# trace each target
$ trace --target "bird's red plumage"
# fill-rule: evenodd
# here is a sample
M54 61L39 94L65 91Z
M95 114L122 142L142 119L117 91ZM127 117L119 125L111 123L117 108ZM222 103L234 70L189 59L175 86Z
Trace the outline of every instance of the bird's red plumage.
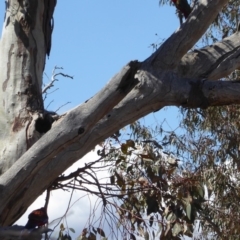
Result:
M29 220L28 221L25 227L29 229L42 226L48 223L48 216L45 208L42 208L35 210L30 213L28 217Z

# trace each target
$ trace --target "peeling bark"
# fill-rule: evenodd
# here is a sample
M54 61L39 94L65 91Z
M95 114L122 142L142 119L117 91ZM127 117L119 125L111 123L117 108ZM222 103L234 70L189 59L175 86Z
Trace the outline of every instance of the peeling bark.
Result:
M37 141L41 135L34 128L35 121L44 110L41 91L42 85L42 76L45 63L45 57L50 51L51 27L52 16L56 1L49 0L44 2L36 0L29 1L27 0L12 0L7 2L7 6L4 25L0 45L0 55L6 57L1 57L0 72L1 91L0 98L0 111L1 115L0 122L1 126L0 139L0 173L4 172L16 162L19 157L31 147L33 143Z
M214 44L201 49L196 49L186 54L181 60L178 66L178 72L182 77L189 78L193 77L205 79L218 80L234 71L236 69L240 68L240 49L239 45L240 37L240 32L236 32L236 33L229 37L224 39L220 42Z

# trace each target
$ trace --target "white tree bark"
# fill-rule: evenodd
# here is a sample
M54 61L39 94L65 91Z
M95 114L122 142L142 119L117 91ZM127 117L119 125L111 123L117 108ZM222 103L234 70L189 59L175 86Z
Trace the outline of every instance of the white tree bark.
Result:
M41 135L36 132L34 127L35 121L43 111L43 103L41 94L42 80L42 75L45 64L45 59L49 44L48 42L49 36L49 23L50 19L46 16L46 12L51 14L51 9L48 1L28 0L12 0L6 2L6 11L1 40L0 45L0 57L1 55L0 66L1 92L0 97L0 111L1 115L0 120L1 127L0 138L0 173L5 172L22 154L28 150L31 146Z
M9 96L1 96L1 113L3 113L0 124L6 128L1 134L2 165L5 173L0 176L0 224L7 225L14 223L24 212L27 208L62 172L76 161L81 158L99 143L126 125L149 113L171 105L195 108L240 103L240 82L232 82L214 81L225 76L235 69L240 67L240 33L238 32L221 42L206 48L187 53L199 39L209 26L219 11L228 1L224 0L201 0L199 4L193 11L185 23L151 56L142 63L135 61L129 63L96 95L81 105L70 111L53 124L52 129L45 134L29 149L26 144L21 145L21 151L17 152L16 147L5 152L9 143L26 142L35 131L33 126L32 134L28 134L28 124L34 125L34 118L30 119L31 114L42 112L38 109L42 102L34 105L31 109L27 111L27 97L19 100L15 111L8 114L6 106L11 107L15 94L22 91L20 86L9 88L18 81L23 81L24 74L21 61L15 68L16 58L12 53L11 46L13 45L14 53L18 39L12 27L3 33L3 39L7 39L11 33L15 40L10 44L1 40L0 47L0 54L3 50L5 58L1 63L0 76L2 86L7 78L13 84L7 83L6 92ZM37 55L33 55L43 64L38 70L40 75L34 79L38 92L41 85L41 73L43 69L46 50L43 46L44 40L44 35L41 28L38 34L42 36L38 46L32 41L33 47L37 48ZM24 120L19 131L10 138L14 120L22 111L26 111ZM41 12L44 7L38 0L37 15ZM27 58L29 54L29 62L33 61L28 47L26 51ZM33 68L31 74L37 72L32 62ZM8 144L3 142L4 138L7 139Z

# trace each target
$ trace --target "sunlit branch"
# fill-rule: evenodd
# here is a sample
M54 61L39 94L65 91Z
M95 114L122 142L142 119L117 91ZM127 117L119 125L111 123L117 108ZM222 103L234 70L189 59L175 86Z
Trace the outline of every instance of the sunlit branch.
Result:
M189 51L205 32L209 26L214 20L222 7L229 1L227 0L201 0L194 8L192 12L184 24L163 43L153 56L150 57L150 62L155 65L153 66L167 68L172 68L177 65L181 58ZM163 60L162 56L165 56Z
M183 77L190 78L201 78L213 80L218 80L221 78L225 77L236 69L240 67L240 44L238 40L240 35L240 32L236 32L236 33L226 38L221 41L209 46L200 49L196 49L188 53L182 58L178 67L179 75L180 73Z

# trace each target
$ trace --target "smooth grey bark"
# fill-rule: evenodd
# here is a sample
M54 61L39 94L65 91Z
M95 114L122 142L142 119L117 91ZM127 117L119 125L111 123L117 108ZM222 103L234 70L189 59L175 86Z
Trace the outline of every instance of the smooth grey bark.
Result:
M240 82L233 82L211 81L224 77L236 68L240 67L239 56L240 41L238 32L220 43L192 52L186 53L200 38L227 0L202 0L184 24L151 56L142 63L135 61L129 63L98 93L86 102L65 114L53 124L52 129L44 135L20 157L15 158L15 162L0 178L0 225L12 225L26 210L29 205L67 168L95 147L99 143L126 125L151 112L156 111L165 106L204 107L240 103Z
M228 1L224 0L201 0L195 7L189 16L184 24L164 42L161 46L151 58L151 62L154 67L169 68L174 68L179 62L184 55L189 51L205 32L216 17L216 16L221 9Z
M41 240L42 238L42 234L51 231L51 230L45 227L32 230L25 229L23 226L13 225L15 226L5 227L0 227L0 236L1 240L20 240L18 239L25 240Z
M239 44L240 38L240 34L239 29L236 33L224 39L220 42L218 42L210 46L208 46L202 49L196 49L189 53L184 56L183 57L178 65L178 72L182 77L189 78L194 77L204 79L218 80L224 76L226 76L232 72L240 66L240 49Z
M0 94L0 164L0 174L4 172L15 163L17 159L33 145L41 136L35 129L35 122L42 114L44 110L41 90L42 86L42 76L45 64L46 54L49 54L51 43L51 20L56 0L46 0L42 1L34 0L8 0L6 3L6 10L5 17L0 44L0 79L1 83Z

